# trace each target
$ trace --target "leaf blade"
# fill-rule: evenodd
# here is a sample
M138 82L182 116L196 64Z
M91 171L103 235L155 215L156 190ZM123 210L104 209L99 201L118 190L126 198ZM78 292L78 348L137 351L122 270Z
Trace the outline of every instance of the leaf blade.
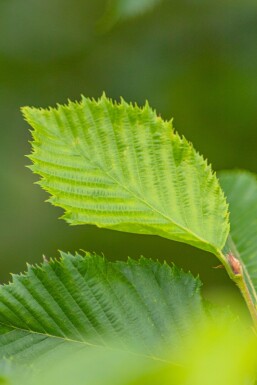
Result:
M104 96L97 101L88 99L83 97L80 103L70 103L66 106L60 106L56 109L42 110L26 107L22 109L25 118L33 128L33 152L31 156L33 163L32 170L42 177L40 185L52 195L50 202L65 209L64 219L72 224L90 224L121 231L158 235L173 240L185 242L216 254L224 245L229 231L227 205L217 179L206 162L193 148L191 144L174 132L171 122L163 121L147 104L142 108L128 104L122 100L120 104L114 103Z
M144 354L158 356L158 346L170 342L175 343L188 334L195 324L205 314L199 293L200 282L189 274L184 273L174 267L144 259L137 261L130 260L126 263L111 263L96 255L74 256L63 253L60 261L51 261L40 266L30 268L26 274L14 277L13 283L0 287L0 358L13 358L17 361L29 361L53 350L57 350L103 346L111 347L111 341L125 351L129 347L139 347Z

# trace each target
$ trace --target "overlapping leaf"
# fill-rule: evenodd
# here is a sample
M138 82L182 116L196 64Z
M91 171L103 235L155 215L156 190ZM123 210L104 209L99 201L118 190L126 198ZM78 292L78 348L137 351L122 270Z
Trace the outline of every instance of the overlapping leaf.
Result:
M223 324L217 320L206 324L202 331L196 328L187 340L186 346L177 345L176 349L179 365L172 362L173 354L166 362L154 360L140 356L126 354L115 351L110 352L102 350L95 355L80 353L63 361L57 362L52 371L47 370L40 376L33 376L32 381L24 383L24 385L34 385L35 381L39 385L53 385L57 384L68 385L74 383L78 385L92 384L107 385L197 385L255 385L257 357L257 342L254 334L243 328L240 323L235 324L233 317L226 316L224 320L227 324ZM85 361L87 365L85 371Z
M225 171L220 173L220 181L228 200L229 204L231 228L230 235L227 242L226 249L231 250L242 263L244 271L244 278L246 282L253 301L257 306L257 221L257 180L255 175L245 171Z
M161 119L147 104L142 108L128 104L122 100L120 104L115 104L104 96L97 101L83 98L80 103L70 103L66 106L46 110L27 107L23 109L24 116L33 128L33 171L42 176L40 185L52 195L50 202L65 209L64 217L70 224L94 224L98 226L128 232L159 235L171 239L187 243L218 254L225 243L229 229L228 222L227 205L217 179L210 167L194 149L191 144L174 132L171 123Z
M90 384L95 385L169 385L173 384L180 385L253 385L256 377L257 351L257 343L255 334L232 316L232 314L210 320L200 326L198 324L183 343L176 344L174 356L174 348L166 349L166 360L161 360L154 356L150 357L144 356L137 350L132 353L104 347L85 349L70 352L66 354L55 354L54 359L41 359L33 363L33 369L19 365L13 366L11 361L5 363L4 367L0 365L0 384L2 377L6 379L5 385L54 385L58 384L67 385L75 384L80 385Z
M101 257L89 254L85 257L63 254L60 261L45 262L42 266L30 267L26 274L13 277L13 282L0 288L0 358L14 357L16 363L22 361L29 362L33 359L57 350L63 352L70 349L94 348L99 346L118 347L123 350L134 347L141 350L145 355L157 357L160 353L158 348L164 344L177 344L192 331L204 314L199 291L199 281L190 275L170 266L142 258L138 261L119 262L113 263L107 262Z

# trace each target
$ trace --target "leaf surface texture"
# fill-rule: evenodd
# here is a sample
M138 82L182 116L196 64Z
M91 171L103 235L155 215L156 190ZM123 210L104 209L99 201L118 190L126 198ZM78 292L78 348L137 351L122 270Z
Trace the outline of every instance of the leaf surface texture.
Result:
M115 347L125 351L130 348L140 349L144 354L157 357L159 353L158 346L165 344L176 344L186 337L198 323L204 314L199 290L200 282L191 275L183 272L174 267L142 258L138 261L130 260L126 262L107 262L104 258L88 254L84 257L77 255L63 254L61 260L46 262L41 266L30 266L26 274L13 276L13 282L0 288L0 357L5 358L14 358L16 362L28 361L57 350L63 351L76 348L78 349L102 347Z
M41 176L40 185L51 194L50 202L65 209L64 217L70 224L92 224L102 227L128 232L157 235L170 239L188 243L216 254L223 248L229 231L227 205L218 181L211 168L186 139L174 132L171 121L164 121L146 104L143 109L122 100L119 105L103 96L97 101L83 97L81 102L49 109L23 108L25 118L33 128L33 152L31 156L33 163L32 170Z

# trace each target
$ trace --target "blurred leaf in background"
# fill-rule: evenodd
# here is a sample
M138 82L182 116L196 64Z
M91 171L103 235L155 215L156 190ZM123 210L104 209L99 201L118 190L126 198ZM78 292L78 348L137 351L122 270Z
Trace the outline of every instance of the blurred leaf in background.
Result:
M136 16L153 9L155 5L161 2L163 0L139 0L141 1L135 0L108 0L106 10L100 23L100 31L101 29L105 30L114 26L117 21L124 19Z

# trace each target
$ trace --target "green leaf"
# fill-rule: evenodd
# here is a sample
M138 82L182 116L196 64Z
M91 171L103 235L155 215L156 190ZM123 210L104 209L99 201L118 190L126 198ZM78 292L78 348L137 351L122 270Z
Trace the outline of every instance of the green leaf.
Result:
M243 269L244 279L246 283L253 302L257 305L257 225L257 180L255 175L245 171L235 171L222 171L219 176L221 184L229 203L231 230L226 244L225 251L231 250L237 259L241 262Z
M66 106L60 106L46 110L27 107L23 108L24 116L33 128L33 171L41 176L40 185L51 194L51 203L65 209L64 217L70 224L94 224L100 227L136 233L157 235L170 239L187 243L219 255L225 243L229 231L227 205L218 181L211 168L186 139L174 132L171 121L163 121L147 104L142 108L127 103L122 100L120 104L115 103L103 96L97 101L83 98L80 103L70 103Z
M163 344L171 344L175 346L194 329L205 316L199 292L200 281L174 267L142 258L138 261L118 262L112 263L99 256L88 254L84 257L77 255L63 254L60 260L44 262L42 266L30 266L24 275L14 275L12 283L0 287L0 358L14 358L16 362L29 362L47 353L78 349L93 349L101 346L118 348L124 351L134 348L153 358L163 355Z
M139 356L119 353L115 351L110 352L102 350L89 356L89 352L80 352L74 356L56 363L49 372L49 364L40 376L35 376L30 385L53 385L57 384L68 385L75 383L77 385L91 384L112 385L215 385L254 385L256 376L257 352L256 338L253 333L232 321L230 317L226 317L227 325L223 324L217 320L213 323L208 323L200 330L195 331L186 341L186 346L177 345L176 350L177 356L181 355L179 361L181 365L175 365L169 361L155 361ZM26 381L24 385L29 385Z
M173 384L180 385L254 385L256 376L257 353L257 344L256 337L251 329L237 320L231 315L221 316L219 312L214 320L209 320L200 326L196 324L194 329L182 344L177 344L175 348L177 363L174 363L174 350L166 349L166 360L155 359L144 356L137 351L131 353L114 349L109 349L105 347L85 349L67 354L55 356L54 359L42 359L33 364L33 370L17 366L12 372L12 385L69 385L73 384L80 385L90 384L95 385L169 385Z

